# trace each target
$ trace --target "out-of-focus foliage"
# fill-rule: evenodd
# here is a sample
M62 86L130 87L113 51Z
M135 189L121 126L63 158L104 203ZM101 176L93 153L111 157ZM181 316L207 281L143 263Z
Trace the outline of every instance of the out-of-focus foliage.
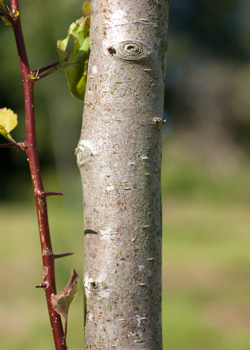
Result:
M248 60L250 52L249 44L250 24L249 25L250 5L249 0L222 0L219 2L215 0L184 0L171 3L170 8L170 35L178 38L188 42L190 44L183 48L181 54L189 56L194 54L224 58L231 61L237 60L242 61Z
M248 88L250 81L250 48L249 44L250 30L250 2L246 0L224 0L220 1L210 0L186 0L182 1L173 1L170 6L170 19L169 44L166 83L166 94L165 98L166 108L171 127L183 133L194 151L198 150L211 160L220 163L224 158L230 163L234 162L234 158L238 156L238 152L247 154L250 147L250 102Z
M250 4L248 0L202 0L183 0L170 3L170 22L166 84L165 111L168 121L165 128L167 136L173 131L180 134L193 153L197 152L209 162L215 163L221 167L233 165L241 154L247 154L250 147L250 128L248 87L250 80L250 48L249 44L250 30ZM79 138L83 103L72 100L67 91L63 72L59 72L37 83L35 89L36 117L39 153L42 165L50 168L56 166L64 174L71 168L76 168L73 152ZM30 64L33 70L57 61L56 43L59 38L64 37L70 23L82 15L82 2L77 0L34 1L20 1L22 21ZM6 106L16 111L19 116L19 127L12 135L18 141L25 139L23 97L21 77L12 30L0 22L0 45L6 49L0 49L0 108ZM0 172L0 199L12 197L10 182L18 179L24 183L29 180L27 165L24 161L25 154L13 154L13 150L1 150L1 159L5 169ZM5 183L7 175L9 182ZM63 143L59 140L63 136Z
M83 103L73 100L68 90L63 71L59 71L35 84L35 105L38 145L40 159L43 171L57 167L61 174L66 174L66 169L77 168L74 156L74 149L77 144L80 134ZM70 24L82 15L82 2L78 0L68 1L64 0L46 1L37 0L33 1L20 1L20 11L27 51L30 62L31 69L34 70L52 63L58 61L57 48L57 39L65 37ZM25 140L24 110L22 82L16 47L12 30L10 26L6 26L0 20L0 63L0 108L5 107L13 109L19 115L19 126L12 135L17 142ZM24 198L22 190L27 183L30 187L30 179L25 154L8 149L0 150L1 156L0 187L0 200L19 197ZM23 183L19 191L13 191L12 183ZM64 137L61 143L60 137Z

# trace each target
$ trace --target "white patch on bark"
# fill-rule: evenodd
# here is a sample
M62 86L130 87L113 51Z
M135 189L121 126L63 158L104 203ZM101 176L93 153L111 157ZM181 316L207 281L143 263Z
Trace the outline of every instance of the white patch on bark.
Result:
M107 239L106 238L111 236L119 234L118 233L118 232L111 228L101 228L100 230L99 228L100 235L101 233L101 238L103 239Z
M118 11L113 12L108 15L109 19L105 20L107 21L105 22L112 23L112 27L113 26L124 24L124 21L126 17L126 13L125 12L121 10L116 10ZM127 19L126 22L127 24Z
M80 151L84 151L85 148L88 148L91 152L93 155L97 153L96 144L93 142L87 139L83 139L79 144L78 148Z
M92 278L87 275L85 276L84 285L86 296L87 297L89 297L91 292L91 283L95 282L94 281L93 278Z
M135 316L135 317L137 321L138 325L139 328L141 324L141 323L146 320L147 320L147 317L138 315Z
M135 165L135 162L134 161L130 161L129 160L128 165L131 166Z
M108 185L106 188L107 191L111 191L114 190L114 186L112 185Z
M88 318L91 322L93 319L94 315L91 313L88 314Z
M103 298L109 298L109 292L106 288L105 290L103 290L98 293L98 297Z
M136 336L137 333L135 332L129 332L128 335L130 337Z
M97 74L98 73L98 69L97 66L94 65L92 68L92 74Z

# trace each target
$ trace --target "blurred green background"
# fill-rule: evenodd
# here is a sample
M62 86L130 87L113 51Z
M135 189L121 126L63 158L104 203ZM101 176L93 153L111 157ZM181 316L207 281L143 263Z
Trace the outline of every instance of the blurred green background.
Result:
M163 164L162 173L163 207L163 316L164 350L245 350L250 348L250 256L249 252L250 236L250 193L249 189L250 109L249 87L250 81L250 0L183 0L172 2L170 6L170 22L165 100L166 127L163 131ZM1 226L0 265L0 345L4 350L21 349L53 349L53 344L42 290L35 290L34 286L40 283L42 278L40 250L34 203L26 158L23 153L8 149L1 149L0 173L0 218ZM71 266L82 275L83 249L82 197L80 178L75 161L74 151L80 135L82 104L72 99L68 91L64 75L60 72L36 84L35 93L38 141L44 183L47 190L62 191L70 195L66 198L49 198L48 203L54 252L74 251L75 255L56 262L58 278L57 286L60 291L68 279ZM20 1L25 39L32 70L57 61L56 40L66 37L68 25L81 15L81 0L30 1ZM0 107L7 106L19 114L19 125L12 134L16 140L24 140L24 113L21 77L12 30L0 23ZM83 345L82 292L73 304L69 316L68 344L71 350L81 349Z

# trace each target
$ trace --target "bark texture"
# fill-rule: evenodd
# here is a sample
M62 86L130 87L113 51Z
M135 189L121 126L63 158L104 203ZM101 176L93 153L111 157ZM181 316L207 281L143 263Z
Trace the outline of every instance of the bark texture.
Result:
M124 1L112 0L92 0L91 27L91 49L81 137L76 151L78 165L80 169L83 189L85 237L84 244L84 287L86 300L85 319L85 349L104 350L108 349L131 350L135 349L162 350L161 313L161 236L162 232L161 205L161 133L163 110L164 75L167 41L167 30L169 2L165 0L128 0Z

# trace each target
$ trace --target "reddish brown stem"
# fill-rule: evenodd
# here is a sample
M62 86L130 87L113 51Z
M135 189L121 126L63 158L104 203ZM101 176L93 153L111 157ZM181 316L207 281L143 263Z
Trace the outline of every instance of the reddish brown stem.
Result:
M34 87L34 80L28 78L33 73L31 72L27 55L21 25L20 16L15 16L12 20L12 25L15 37L21 69L23 83L25 107L26 133L26 139L25 143L30 169L36 204L39 230L42 254L43 264L43 272L46 297L48 309L54 340L56 350L66 350L66 347L64 343L64 336L61 318L54 310L51 303L51 295L56 293L54 259L54 255L52 249L48 220L47 207L45 192L43 187L38 156L37 149L34 107L33 95ZM19 10L18 0L11 0L11 9L12 13L17 13Z

